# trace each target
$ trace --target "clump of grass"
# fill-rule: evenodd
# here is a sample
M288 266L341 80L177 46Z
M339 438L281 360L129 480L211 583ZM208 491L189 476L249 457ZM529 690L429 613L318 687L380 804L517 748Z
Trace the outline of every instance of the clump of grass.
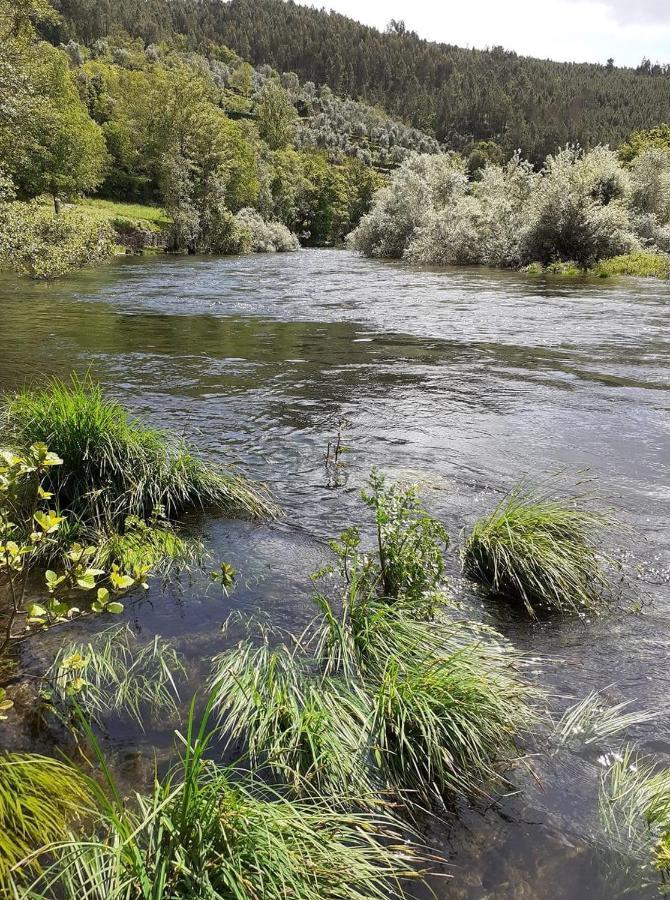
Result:
M631 850L643 860L647 867L650 863L662 876L665 882L670 876L670 768L660 768L648 760L641 758L629 747L618 755L604 776L601 794L601 812L606 828L621 841L627 851Z
M125 712L142 727L143 723L142 709L147 706L153 714L176 714L179 696L175 678L186 674L183 662L171 643L157 636L147 645L139 648L137 639L128 626L123 625L105 631L88 642L71 643L60 650L46 675L43 695L51 708L63 721L76 726L83 712L89 719L99 723L105 714Z
M522 484L505 497L489 515L477 521L465 543L462 553L464 572L475 580L485 585L493 594L521 601L531 616L535 616L537 606L564 612L594 613L600 609L613 588L608 571L613 561L600 549L599 542L604 534L616 527L611 516L585 508L581 498L555 499L535 488Z
M658 716L655 712L631 709L633 700L613 704L608 703L602 691L593 691L584 698L567 709L555 726L552 737L559 748L571 745L586 746L603 743L632 727L652 720Z
M220 716L232 739L242 740L254 766L263 761L287 784L327 792L349 802L368 792L371 786L401 794L406 804L444 802L446 796L481 794L496 775L497 768L514 754L514 734L530 721L531 692L519 676L519 659L495 632L468 622L453 621L444 610L444 550L448 538L443 527L426 513L415 490L386 485L383 476L373 473L370 490L361 499L373 510L377 541L374 554L362 552L359 529L349 527L331 546L338 563L340 595L333 600L321 592L314 597L320 615L292 649L282 646L271 650L266 639L258 649L246 641L215 659L213 680ZM313 578L336 571L329 565Z
M499 664L493 667L490 654L480 654L477 645L469 645L448 656L414 660L401 657L391 658L382 675L374 697L373 743L377 762L388 783L414 802L441 803L450 795L472 796L483 792L497 777L496 763L514 755L516 734L528 723L526 702L530 693Z
M213 662L212 686L220 722L224 723L230 741L244 741L252 767L263 765L289 785L296 794L327 796L338 800L356 797L363 799L372 793L365 758L370 708L365 696L351 690L334 679L324 679L308 669L309 663L285 645L270 648L266 642L256 648L247 641L216 657Z
M309 900L381 900L391 895L404 897L402 879L415 876L416 851L401 835L390 818L331 810L325 802L298 803L284 798L254 779L209 761L205 757L213 733L209 722L212 705L211 698L199 727L195 728L192 709L179 763L164 777L156 780L150 795L137 795L126 804L107 769L107 792L100 792L100 813L96 833L45 846L42 852L54 861L28 888L27 896L66 900L141 900L148 897L178 900L219 900L223 897L239 900L286 900L287 896Z
M10 896L11 870L40 846L68 838L71 825L94 808L94 800L88 780L72 767L63 762L37 754L3 753L0 757L0 893ZM32 871L39 870L38 860L32 856L26 865Z
M576 263L568 261L556 261L545 265L539 262L532 262L521 269L524 273L532 275L556 275L572 277L580 276L585 274L585 269Z
M124 571L133 571L150 569L154 572L159 570L166 576L175 570L182 571L192 565L201 567L207 553L202 542L194 538L187 538L177 532L167 520L157 519L148 523L136 516L130 516L125 519L122 533L113 533L102 537L96 559L103 568L116 564Z
M10 440L22 449L40 441L47 444L64 460L54 477L60 505L91 524L110 531L117 530L129 515L147 520L163 510L169 520L190 507L215 507L233 515L267 516L273 513L274 507L266 491L231 469L207 464L182 443L161 430L149 427L130 417L120 404L105 397L100 387L89 378L73 376L68 384L55 379L46 389L27 389L10 398L6 405L6 422Z
M670 278L670 255L660 252L641 250L603 260L596 264L592 271L596 275L600 277L607 277L620 275L644 277Z

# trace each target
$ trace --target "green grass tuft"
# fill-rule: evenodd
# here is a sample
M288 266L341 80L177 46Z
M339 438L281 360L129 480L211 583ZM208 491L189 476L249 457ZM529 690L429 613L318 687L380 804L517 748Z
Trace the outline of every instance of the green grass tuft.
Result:
M67 838L72 824L95 807L88 780L76 770L63 762L36 754L18 753L1 753L0 758L0 893L10 897L11 869L27 857L39 846ZM32 858L26 866L29 870L39 870L38 859Z
M161 779L156 778L152 792L124 801L97 748L107 779L107 791L100 790L98 826L90 836L73 835L67 840L42 847L44 856L52 861L42 876L27 885L26 896L48 900L127 900L194 900L288 900L384 900L390 896L405 897L401 879L416 877L417 852L390 818L358 813L332 811L325 802L299 803L285 799L256 779L205 759L214 732L210 724L211 698L198 729L194 724L192 707L185 735L179 735L184 748L179 763Z
M214 658L212 683L220 722L224 724L230 742L244 740L251 767L266 766L298 795L328 796L338 801L355 797L363 800L373 792L368 777L365 757L370 707L364 695L349 689L335 679L324 679L307 670L307 663L283 644L271 650L266 643L257 648L244 641L237 647Z
M492 513L476 522L463 548L462 559L465 574L489 588L492 594L521 601L532 616L538 607L565 612L593 613L600 610L613 589L608 572L612 562L599 548L598 542L603 535L617 526L610 516L583 508L582 498L554 499L541 491L522 484L501 501Z
M603 778L601 793L601 815L608 832L619 840L625 852L632 852L640 858L644 868L650 865L662 875L665 884L670 877L670 768L659 767L649 760L640 757L628 746L616 756Z
M607 277L620 275L646 277L670 278L670 255L660 252L654 252L641 250L609 259L602 260L596 264L592 271L596 275L600 277Z
M176 714L179 697L175 679L185 673L183 662L170 642L158 637L143 647L139 646L136 638L128 626L122 625L103 632L88 642L70 643L60 650L45 677L44 695L51 709L66 723L76 725L80 714L85 713L88 719L100 723L104 714L125 712L142 727L143 723L142 709L148 707L152 715L159 713L170 715Z
M470 644L448 656L436 656L431 659L396 657L389 659L376 690L373 740L378 764L388 783L411 802L440 803L450 795L472 796L482 792L497 778L497 763L514 755L516 734L528 723L526 703L529 692L505 667L504 653L494 662L489 651L480 654L477 644Z
M231 468L207 464L184 444L159 429L149 427L130 417L120 404L105 397L101 388L88 377L73 376L69 384L55 379L46 389L25 389L6 402L7 439L22 449L43 441L63 458L63 464L54 475L60 507L102 530L117 531L129 515L147 519L163 513L170 519L190 508L214 507L232 515L266 516L274 512L273 505L265 489L251 483Z

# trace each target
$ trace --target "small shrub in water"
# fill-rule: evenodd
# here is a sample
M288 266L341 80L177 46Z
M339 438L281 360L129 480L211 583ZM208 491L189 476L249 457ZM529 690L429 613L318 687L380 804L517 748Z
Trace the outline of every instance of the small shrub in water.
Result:
M462 559L465 573L483 584L494 594L521 601L532 616L539 606L565 612L597 612L611 591L611 582L607 571L611 561L599 548L598 541L605 532L616 526L609 516L583 508L579 498L555 499L522 484L500 502L492 513L476 522L463 548Z
M266 492L231 469L207 464L184 445L159 429L148 427L131 418L120 404L105 397L100 387L87 378L73 376L69 384L55 379L49 387L22 391L7 401L6 410L8 438L21 448L37 442L45 442L62 456L63 463L54 477L54 487L61 505L89 523L106 530L117 531L128 515L148 519L160 509L170 519L187 508L214 506L231 514L266 515L272 513L273 506Z

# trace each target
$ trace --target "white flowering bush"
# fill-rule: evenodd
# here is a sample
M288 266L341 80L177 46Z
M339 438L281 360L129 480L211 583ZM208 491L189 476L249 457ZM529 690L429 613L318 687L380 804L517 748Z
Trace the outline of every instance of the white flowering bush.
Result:
M250 244L252 252L286 252L298 250L300 246L298 239L286 226L279 222L264 220L258 212L251 208L243 208L235 216L235 220L239 228L249 234Z
M349 237L349 245L369 256L381 258L401 258L420 229L432 227L437 210L465 195L468 187L464 161L453 154L423 154L412 156L394 172L388 185L377 192L371 211L361 221L359 225Z
M627 253L639 248L639 241L633 233L627 200L630 188L627 174L612 151L600 146L586 154L578 147L567 147L555 155L548 157L529 206L527 223L521 238L521 262L538 261L544 265L559 261L571 261L586 269L600 259Z

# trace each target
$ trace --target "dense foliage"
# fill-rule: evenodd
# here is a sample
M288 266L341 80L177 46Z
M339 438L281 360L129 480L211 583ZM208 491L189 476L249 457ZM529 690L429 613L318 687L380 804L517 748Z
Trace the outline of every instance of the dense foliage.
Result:
M132 0L60 0L64 23L48 32L58 41L78 40L91 43L120 27L152 44L181 33L190 47L197 50L210 42L223 43L257 64L268 63L281 71L293 71L305 80L329 85L336 93L382 105L388 112L460 150L480 140L494 140L502 144L509 155L519 148L536 163L563 144L577 141L588 147L607 142L615 146L623 142L632 129L645 129L670 119L670 98L667 69L648 65L626 70L609 64L573 64L522 57L498 47L485 52L425 41L395 22L385 34L340 15L281 0L233 0L224 4L215 0Z
M350 237L352 246L372 257L404 257L416 263L435 264L517 266L536 262L545 265L566 261L583 270L602 260L645 249L657 253L670 251L670 150L653 147L642 150L626 167L612 150L601 146L587 152L572 145L548 157L539 173L516 155L505 165L487 163L474 179L469 178L463 158L454 154L413 156L394 172L389 183L377 193L371 210ZM656 261L657 272L668 268Z
M201 45L197 54L179 34L156 45L122 32L84 44L71 39L56 45L40 39L39 29L52 37L66 27L46 0L29 0L16 6L0 0L0 257L2 264L34 277L50 278L103 259L114 253L114 242L132 251L155 245L172 251L235 253L296 249L298 243L325 244L341 242L367 209L384 172L415 151L437 151L437 142L367 106L335 97L330 90L263 66L255 69L222 44ZM108 200L145 205L137 217L99 215L93 208L73 212L65 204L91 192ZM160 211L160 242L139 222L153 219L152 211Z

